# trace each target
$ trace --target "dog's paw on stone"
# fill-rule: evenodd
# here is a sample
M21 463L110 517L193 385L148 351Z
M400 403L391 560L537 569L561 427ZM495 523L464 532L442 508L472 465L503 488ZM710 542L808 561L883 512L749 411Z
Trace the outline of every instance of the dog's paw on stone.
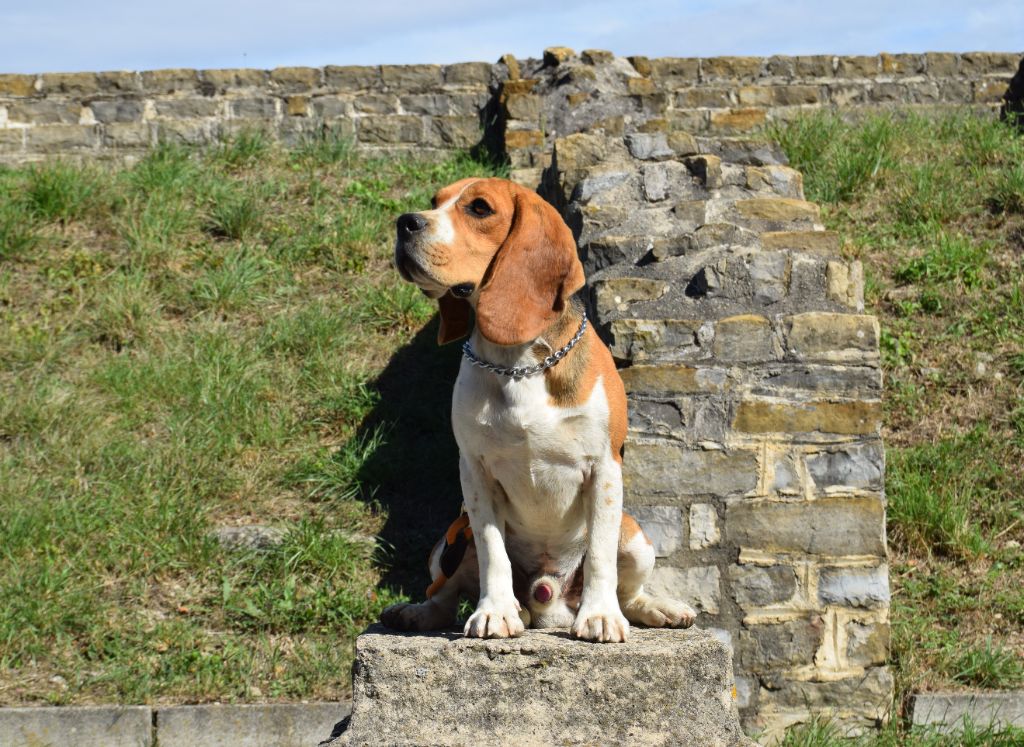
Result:
M629 627L629 621L617 610L589 610L584 607L580 609L569 632L575 637L596 642L624 642L628 639Z
M464 634L469 637L488 638L500 638L517 637L523 634L525 628L524 623L520 615L520 605L516 602L501 604L481 601L477 609L468 620L464 629Z
M642 594L623 607L623 612L631 621L651 627L689 628L696 619L696 611L685 603L665 597Z

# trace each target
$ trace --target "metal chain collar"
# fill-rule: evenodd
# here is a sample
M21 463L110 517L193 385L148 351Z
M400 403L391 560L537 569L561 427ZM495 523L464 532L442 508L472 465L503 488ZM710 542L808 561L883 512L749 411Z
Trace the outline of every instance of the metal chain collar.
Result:
M552 367L564 358L581 339L587 327L587 317L584 310L580 328L565 346L546 357L539 364L523 367L504 367L483 360L477 357L473 351L468 339L462 346L463 355L471 364L499 375L508 376L514 379L519 379L537 374Z

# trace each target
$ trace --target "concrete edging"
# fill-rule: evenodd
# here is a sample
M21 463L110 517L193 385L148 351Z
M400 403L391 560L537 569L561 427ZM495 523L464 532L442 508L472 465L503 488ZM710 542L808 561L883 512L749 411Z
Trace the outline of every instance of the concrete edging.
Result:
M963 731L965 719L969 719L976 729L1016 727L1024 729L1024 691L1003 691L999 692L949 692L921 693L913 696L912 723L916 726L931 726L944 733L955 733Z
M97 706L0 708L0 745L7 747L150 747L158 743L162 747L260 747L271 744L281 747L310 747L330 738L336 725L348 716L351 710L351 702L319 702L243 705L205 705L160 707L140 706Z

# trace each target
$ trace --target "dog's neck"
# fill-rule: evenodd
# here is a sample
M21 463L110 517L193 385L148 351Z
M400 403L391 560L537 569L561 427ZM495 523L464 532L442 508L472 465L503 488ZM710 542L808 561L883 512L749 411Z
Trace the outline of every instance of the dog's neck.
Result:
M569 301L558 318L541 333L536 339L522 344L509 346L499 345L490 341L481 333L479 326L475 326L471 335L471 346L480 358L497 365L507 367L527 367L538 363L567 344L580 328L583 317L581 310ZM550 371L566 364L577 352L578 347L571 350L561 362Z

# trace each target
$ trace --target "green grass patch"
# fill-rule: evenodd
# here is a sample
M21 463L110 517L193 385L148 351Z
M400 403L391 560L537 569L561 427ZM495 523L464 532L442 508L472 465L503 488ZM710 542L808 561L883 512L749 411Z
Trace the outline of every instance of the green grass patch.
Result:
M899 702L917 688L1015 688L1024 683L1024 499L1024 218L1021 214L1024 191L1024 137L996 120L962 113L931 119L910 115L878 115L852 125L831 114L815 114L776 131L795 167L803 170L807 197L822 203L825 224L842 235L846 255L864 261L868 311L880 317L885 389L888 521L893 586L892 643ZM899 718L871 744L1019 744L1022 734L969 733L959 738L906 731ZM833 744L840 735L825 722L791 732L786 744Z
M357 152L349 141L329 132L287 151L259 132L247 132L203 152L162 144L132 168L102 168L60 162L0 171L0 704L340 698L348 691L352 637L398 595L410 576L396 576L394 591L380 581L390 565L388 464L401 466L403 410L381 410L381 376L411 338L436 334L423 328L434 309L390 268L394 216L429 204L426 196L454 177L495 173L495 166L456 154L441 162L413 157L376 157ZM263 550L225 549L210 537L215 526L267 524L283 531L282 544ZM420 387L415 366L407 374L407 390Z

